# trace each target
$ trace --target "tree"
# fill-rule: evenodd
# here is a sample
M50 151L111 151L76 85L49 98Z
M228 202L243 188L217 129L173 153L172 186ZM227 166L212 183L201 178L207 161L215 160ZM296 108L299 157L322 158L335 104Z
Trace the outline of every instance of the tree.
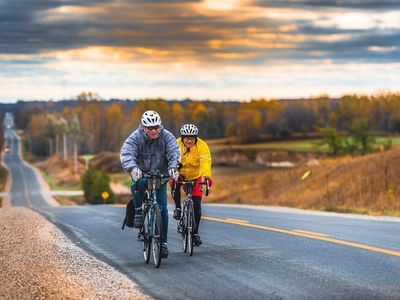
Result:
M80 115L81 125L81 132L83 140L83 151L91 153L98 152L99 150L100 141L102 140L101 128L102 118L104 119L102 112L102 106L100 102L94 101L89 102L84 102L82 108L81 117Z
M96 171L93 167L89 167L81 178L81 185L84 193L84 197L87 202L91 202L92 196L92 189L96 176Z
M29 149L33 154L40 155L44 155L42 156L48 155L48 141L46 135L47 135L48 121L46 114L38 114L36 115L32 115L29 122L27 130L28 134L28 139Z
M52 114L48 116L47 131L47 136L49 144L49 155L52 155L56 153L58 149L57 138L57 122L56 117Z
M69 130L69 125L66 119L62 117L59 121L59 127L60 127L63 138L63 157L64 161L66 161L68 157L67 142L67 137Z
M199 128L199 135L205 138L217 138L221 137L223 131L223 127L218 120L219 118L215 109L211 108L204 111L199 115L199 120L197 124Z
M191 122L197 124L200 119L202 113L207 110L207 108L204 103L196 101L192 101L188 106L188 114Z
M88 92L81 92L76 98L77 100L81 102L94 101L98 101L102 98L96 93Z
M71 122L70 129L70 133L72 137L73 143L74 152L73 150L74 163L74 174L77 174L77 165L78 147L78 143L80 139L80 124L79 119L77 115L75 115L72 120Z
M295 105L291 105L284 109L282 113L282 117L283 117L288 127L291 132L302 132L306 135L312 129L315 124L315 118L314 114L312 110L302 105L299 104Z
M113 203L115 202L115 197L110 187L110 177L103 170L99 170L92 167L89 168L82 177L81 182L82 188L84 192L84 196L86 201L92 204ZM105 191L108 195L107 199L102 198Z
M373 147L372 147L375 142L375 137L371 132L369 129L368 122L366 119L362 118L362 119L356 121L351 125L350 129L350 133L356 144L360 150L362 155L363 155L371 151Z
M124 122L124 114L122 109L119 104L114 104L106 108L106 123L104 135L105 143L105 150L114 151L117 149L119 149L122 143L123 135L122 137L123 131L122 133Z
M257 138L260 132L261 126L261 115L260 111L245 106L239 109L237 113L237 135L243 138L247 141L251 141L253 138Z
M170 131L175 134L179 135L179 131L180 127L184 124L185 116L185 111L181 104L178 102L176 102L171 105L170 110L170 120L171 126Z
M334 156L338 155L343 148L343 137L339 134L335 128L328 126L324 126L326 127L319 128L318 131L322 135L323 139L322 140L319 144L321 146L326 145L328 146L330 150L329 152Z
M95 180L92 187L91 193L92 199L91 203L93 204L110 203L114 203L115 201L114 195L110 187L110 178L106 173L105 171L101 170L100 169L97 173ZM105 192L108 196L109 197L105 198L103 196Z

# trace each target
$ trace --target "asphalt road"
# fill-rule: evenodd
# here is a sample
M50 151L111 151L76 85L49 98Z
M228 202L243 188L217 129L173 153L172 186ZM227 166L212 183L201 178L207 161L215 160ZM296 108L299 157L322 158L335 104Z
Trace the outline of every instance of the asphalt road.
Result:
M18 140L13 140L13 150L5 155L5 163L9 166L13 179L11 190L12 205L29 206L38 211L63 230L72 241L90 253L114 267L136 282L142 290L159 299L355 299L400 299L400 220L393 218L379 218L283 209L214 205L203 205L203 217L200 232L204 245L195 248L192 258L182 252L180 236L176 232L176 223L170 216L168 237L170 254L168 259L163 260L160 269L155 269L152 264L146 265L143 261L140 243L136 241L136 230L129 228L121 230L125 209L117 206L75 206L53 207L41 196L39 183L33 171L21 163L16 150Z
M10 152L3 154L3 159L11 174L12 180L10 195L13 206L27 206L33 208L42 208L49 207L49 204L42 195L42 188L34 171L29 165L22 161L18 150L20 142L18 137L14 130L8 128L5 131L5 144L10 148Z

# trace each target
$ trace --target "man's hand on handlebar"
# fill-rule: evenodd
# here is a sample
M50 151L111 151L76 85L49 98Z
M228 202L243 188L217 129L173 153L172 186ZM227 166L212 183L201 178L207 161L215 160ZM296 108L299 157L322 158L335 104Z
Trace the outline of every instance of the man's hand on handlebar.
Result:
M130 174L133 180L136 181L142 176L142 172L139 168L135 167L131 170Z

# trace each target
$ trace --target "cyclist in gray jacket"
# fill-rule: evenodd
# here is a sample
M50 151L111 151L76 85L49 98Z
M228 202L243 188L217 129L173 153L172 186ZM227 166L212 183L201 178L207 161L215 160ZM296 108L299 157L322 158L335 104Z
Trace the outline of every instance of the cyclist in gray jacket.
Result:
M150 172L159 171L164 175L177 179L179 174L176 168L179 161L180 153L179 147L174 136L161 125L161 119L158 113L154 111L145 111L141 118L141 123L137 129L126 139L121 149L120 156L122 168L131 174L132 179L131 190L135 205L135 212L134 225L137 229L141 227L143 218L142 213L142 204L144 196L144 192L147 187L147 180L141 176L143 172ZM163 233L162 257L168 257L167 237L168 225L167 192L166 185L162 185L157 194L157 201L161 208ZM137 193L134 192L137 184Z

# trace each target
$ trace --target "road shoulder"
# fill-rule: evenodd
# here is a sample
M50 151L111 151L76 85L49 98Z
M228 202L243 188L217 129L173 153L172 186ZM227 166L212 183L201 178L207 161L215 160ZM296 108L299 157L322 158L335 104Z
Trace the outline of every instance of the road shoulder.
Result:
M89 255L70 241L60 230L37 213L27 208L20 207L0 208L0 227L2 231L0 238L1 251L0 260L0 299L150 299L150 297L140 292L138 288L131 280L108 265Z

